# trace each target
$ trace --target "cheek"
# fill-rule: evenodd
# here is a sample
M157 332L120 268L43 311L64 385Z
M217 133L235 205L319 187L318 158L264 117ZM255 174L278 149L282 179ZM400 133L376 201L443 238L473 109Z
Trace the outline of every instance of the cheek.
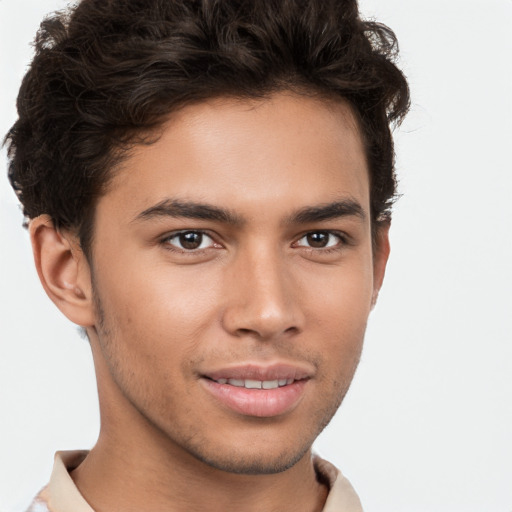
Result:
M373 290L373 280L372 273L363 266L348 272L344 271L323 281L322 286L316 287L309 305L308 317L311 328L318 332L323 354L329 354L330 368L341 373L352 372L352 368L356 365L360 355L368 317L371 309L371 302Z
M181 366L183 362L192 359L199 342L200 322L207 324L208 313L191 297L193 288L172 284L161 272L153 273L146 268L143 280L138 272L131 272L129 281L114 272L97 278L101 285L97 293L104 321L99 331L99 342L114 380L121 389L145 410L160 409L163 416L168 415L169 404L174 403L174 396L187 396L188 390L183 380L175 376L182 375Z
M118 326L128 338L150 338L156 341L160 339L167 345L176 337L192 341L198 333L215 318L216 289L207 278L206 272L191 271L193 267L173 269L164 265L149 266L145 264L143 273L133 268L128 277L112 273L102 278L101 297L105 307Z
M314 312L310 316L322 322L325 326L329 326L336 331L341 332L353 329L357 330L359 326L364 326L370 311L373 292L373 274L370 264L365 264L364 260L355 260L355 264L337 268L336 271L329 270L323 275L311 280L310 293L310 307L314 308Z

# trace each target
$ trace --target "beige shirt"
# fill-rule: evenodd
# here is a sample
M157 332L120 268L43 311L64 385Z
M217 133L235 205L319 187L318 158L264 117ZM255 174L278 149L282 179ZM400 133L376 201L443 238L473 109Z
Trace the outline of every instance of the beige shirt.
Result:
M36 498L27 512L95 512L81 495L70 476L69 472L78 466L87 455L87 451L56 452L54 466L49 483ZM323 512L362 512L360 500L348 480L333 465L315 455L313 461L318 476L321 481L327 483L330 489L329 494Z

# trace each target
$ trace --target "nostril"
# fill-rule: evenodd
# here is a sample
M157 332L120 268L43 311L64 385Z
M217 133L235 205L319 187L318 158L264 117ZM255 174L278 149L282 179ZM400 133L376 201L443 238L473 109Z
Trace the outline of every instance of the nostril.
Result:
M241 335L244 335L257 334L257 332L253 330L244 328L241 328L236 331Z
M295 326L291 326L280 331L276 329L267 330L263 328L257 329L244 328L240 328L236 330L236 335L240 337L251 336L262 339L273 338L280 335L284 335L288 336L297 334L299 332L299 328Z

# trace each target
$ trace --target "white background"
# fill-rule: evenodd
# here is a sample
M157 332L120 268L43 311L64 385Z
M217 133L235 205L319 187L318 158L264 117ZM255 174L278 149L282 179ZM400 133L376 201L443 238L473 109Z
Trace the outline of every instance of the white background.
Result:
M512 141L511 0L360 0L362 13L389 24L397 33L402 49L401 65L410 79L413 102L411 115L397 135L398 168L403 196L396 208L392 233L392 256L380 301L371 318L361 365L343 407L317 443L317 450L343 469L361 496L366 512L512 512L512 270L512 167L509 160ZM33 268L27 234L21 227L22 217L4 172L0 175L0 512L21 511L49 477L54 450L92 447L98 431L98 413L93 368L87 344L44 295ZM29 45L44 14L66 4L64 0L0 0L0 130L2 137L15 119L15 96L31 53ZM1 156L3 170L6 162L4 150Z

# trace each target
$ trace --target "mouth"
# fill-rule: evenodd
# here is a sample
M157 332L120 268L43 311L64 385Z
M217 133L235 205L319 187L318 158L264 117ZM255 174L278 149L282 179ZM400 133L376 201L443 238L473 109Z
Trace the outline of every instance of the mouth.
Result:
M210 396L214 398L215 403L223 408L244 416L261 417L269 417L280 416L290 412L298 406L305 394L308 383L314 374L312 368L291 365L278 364L270 366L247 365L222 369L201 375L201 382Z
M296 381L293 378L272 380L239 379L230 378L230 379L225 378L221 378L216 380L210 379L219 384L226 384L231 386L244 388L247 389L263 389L267 390L274 389L292 384Z

